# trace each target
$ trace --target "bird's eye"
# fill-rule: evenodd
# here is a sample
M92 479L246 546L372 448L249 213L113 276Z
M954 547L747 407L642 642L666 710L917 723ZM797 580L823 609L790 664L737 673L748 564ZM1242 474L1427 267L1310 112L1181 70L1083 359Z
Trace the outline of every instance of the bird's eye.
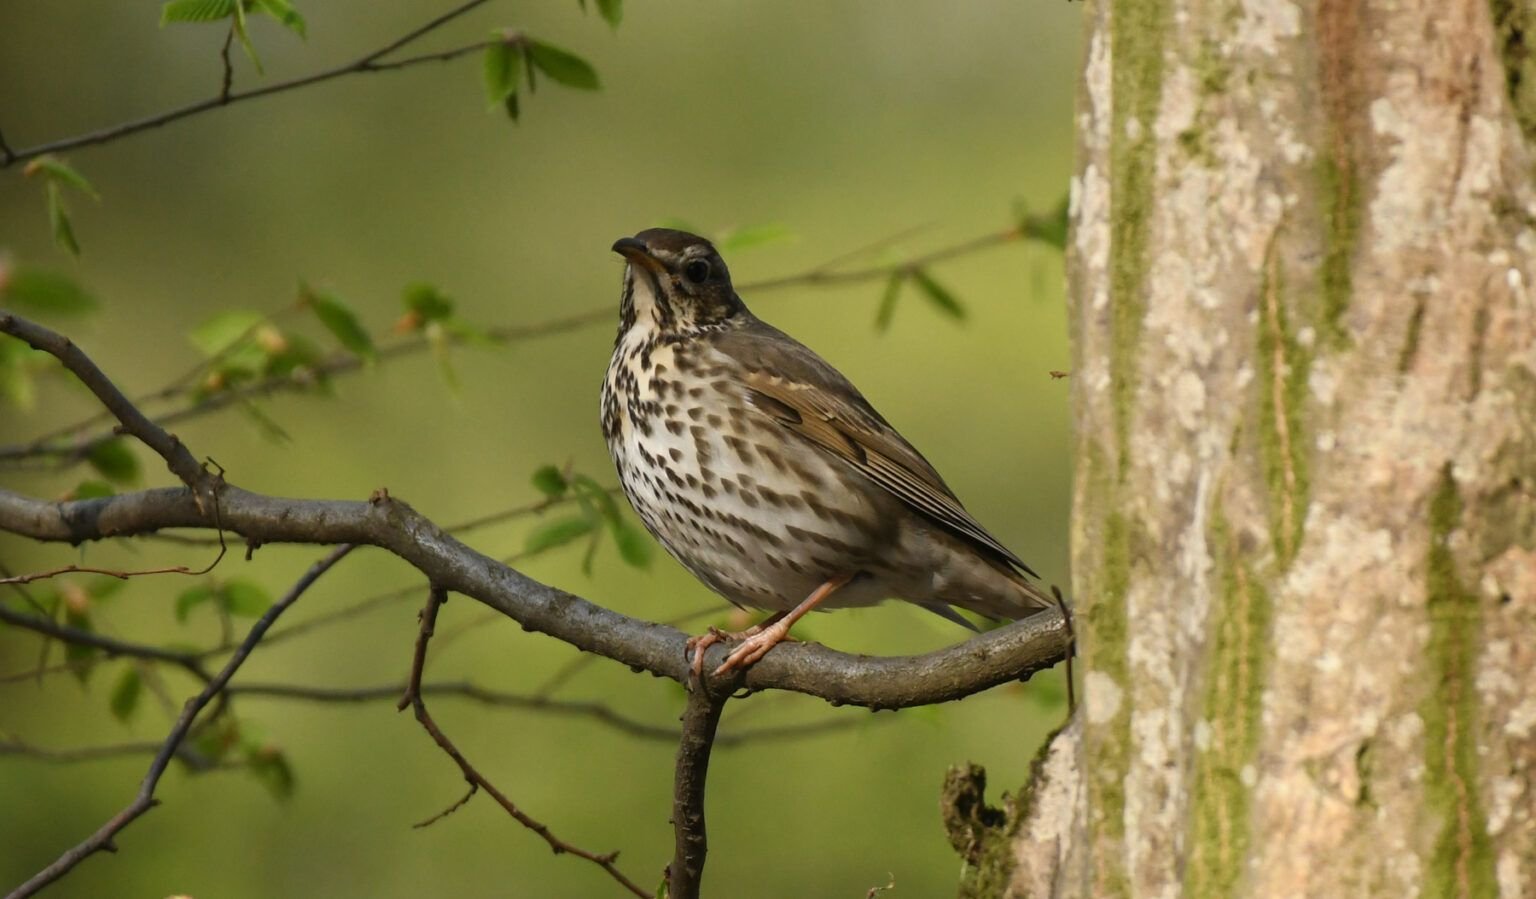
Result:
M684 269L684 275L687 280L696 284L704 283L709 277L711 269L709 262L703 259L695 259L687 264Z

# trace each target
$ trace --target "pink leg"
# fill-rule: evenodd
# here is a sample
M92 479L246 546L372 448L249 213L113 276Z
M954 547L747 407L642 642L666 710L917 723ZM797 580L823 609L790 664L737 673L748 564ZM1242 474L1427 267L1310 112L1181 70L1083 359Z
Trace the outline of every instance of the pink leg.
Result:
M758 634L784 617L785 613L781 612L772 615L760 623L739 632L727 631L711 626L705 634L688 638L684 655L691 656L691 669L695 679L701 678L703 661L706 650L717 642L743 640Z
M713 675L719 676L732 670L749 666L757 661L777 644L787 638L790 628L802 617L828 598L831 594L852 580L854 574L846 574L830 579L817 588L803 601L792 610L769 619L746 635L746 639L730 653L721 665L714 670ZM701 653L694 663L700 665Z

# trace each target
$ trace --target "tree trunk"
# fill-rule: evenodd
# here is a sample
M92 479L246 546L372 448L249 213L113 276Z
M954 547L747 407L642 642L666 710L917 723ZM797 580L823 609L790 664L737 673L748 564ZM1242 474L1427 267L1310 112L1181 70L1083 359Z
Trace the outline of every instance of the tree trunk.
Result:
M1536 189L1535 0L1191 3L1186 0L1089 2L1070 256L1077 464L1072 541L1084 701L1078 722L1056 738L1024 798L1073 796L1074 801L1015 801L1009 896L1536 896Z

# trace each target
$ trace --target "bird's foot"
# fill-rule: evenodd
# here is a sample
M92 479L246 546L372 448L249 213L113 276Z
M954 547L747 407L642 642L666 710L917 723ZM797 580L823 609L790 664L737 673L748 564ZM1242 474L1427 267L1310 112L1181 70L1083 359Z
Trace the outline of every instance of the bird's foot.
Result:
M745 668L757 662L771 649L779 643L793 638L788 636L790 625L794 622L783 619L751 629L755 632L736 635L742 641L713 672L713 676L718 677L734 670Z
M719 642L742 642L743 647L761 638L768 631L773 630L778 634L759 650L754 650L750 659L742 660L737 657L742 654L742 647L733 650L724 663L713 672L717 676L735 668L745 667L755 661L776 643L788 638L789 623L783 621L784 613L777 613L764 621L741 631L730 631L712 626L704 634L688 638L685 647L685 658L689 659L691 672L695 680L701 679L704 657L709 647Z
M704 656L709 647L721 641L732 642L748 639L762 631L762 625L755 625L745 630L734 633L711 625L703 635L689 637L685 645L685 657L690 659L690 669L695 680L701 679Z

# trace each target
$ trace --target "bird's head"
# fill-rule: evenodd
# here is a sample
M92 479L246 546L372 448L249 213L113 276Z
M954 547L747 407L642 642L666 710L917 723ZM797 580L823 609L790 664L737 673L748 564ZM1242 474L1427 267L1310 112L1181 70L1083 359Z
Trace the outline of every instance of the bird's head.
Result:
M725 263L707 239L679 230L652 228L614 242L612 249L626 258L620 330L627 330L637 324L653 327L664 333L685 333L726 323L746 308L733 289Z

